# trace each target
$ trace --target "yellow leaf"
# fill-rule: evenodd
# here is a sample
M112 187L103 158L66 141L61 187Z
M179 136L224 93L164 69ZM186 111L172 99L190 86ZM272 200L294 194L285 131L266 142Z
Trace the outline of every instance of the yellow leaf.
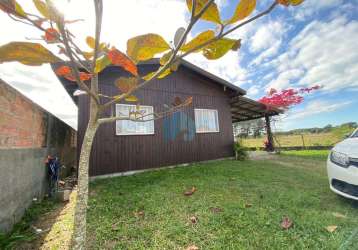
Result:
M94 53L92 52L82 52L84 57L88 60L90 60L94 55Z
M201 17L201 19L219 24L221 24L221 20L219 12L217 5L213 2L207 9L203 14ZM196 2L195 15L199 14L199 13L204 7L208 1L209 0L196 0ZM188 8L191 13L192 10L192 0L186 0Z
M120 78L116 80L115 84L117 87L122 93L126 93L130 91L137 86L138 80L136 77L130 77L128 78L124 77L120 77Z
M231 24L236 23L236 22L244 19L250 15L254 10L256 6L256 0L240 0L239 4L238 4L234 13L232 17L225 23Z
M226 53L232 49L236 49L237 47L238 40L231 39L227 38L223 38L221 39L216 41L210 44L204 48L203 53L203 54L207 59L212 60L218 59L225 55Z
M170 59L172 55L172 52L171 51L166 53L160 58L160 63L161 65L165 65Z
M137 97L133 95L127 97L124 99L128 102L138 102L139 101Z
M172 73L172 70L169 68L167 69L158 76L155 78L161 79L165 78L167 76ZM153 78L157 71L153 72L152 72L143 77L142 78L147 81Z
M40 65L44 63L54 63L62 60L50 52L50 51L40 44L36 43L24 42L12 42L7 44L0 47L0 63L5 62L9 62L16 61L26 65L36 66Z
M170 69L173 73L174 72L177 71L180 65L180 60L177 60L177 61L171 64Z
M147 34L139 36L129 39L127 43L127 54L130 58L136 62L148 60L153 58L156 54L164 52L170 49L170 47L168 43L160 36L156 34Z
M26 17L26 14L22 7L16 2L15 3L15 10L18 15L18 16L25 17Z
M91 48L94 49L95 47L95 39L93 37L89 36L87 36L86 41L87 45Z
M2 10L7 13L10 14L14 15L18 17L22 18L26 17L26 14L22 8L17 2L16 0L0 0L0 10Z
M290 0L290 4L294 6L300 5L303 1L304 3L304 0Z
M47 6L45 2L41 0L33 0L35 6L41 15L48 19L50 19L49 11L48 10Z
M215 36L215 32L211 30L209 30L199 34L199 35L189 42L183 46L181 47L181 51L182 51L186 52L195 48L214 38ZM203 49L199 49L197 52L202 50Z
M328 232L333 233L335 230L336 232L337 226L335 225L331 225L333 226L327 226L326 229Z
M96 60L95 73L99 73L100 72L104 69L109 65L111 64L111 60L109 59L107 55L105 55L101 57Z

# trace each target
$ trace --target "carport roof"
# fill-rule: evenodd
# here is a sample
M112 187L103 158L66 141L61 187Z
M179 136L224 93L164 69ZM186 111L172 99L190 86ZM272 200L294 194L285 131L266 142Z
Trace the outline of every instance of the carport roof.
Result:
M237 96L232 98L230 103L232 118L232 122L234 123L244 121L252 120L262 118L266 116L273 116L281 114L283 111L279 109L272 107L267 107L266 105L248 98L243 96Z

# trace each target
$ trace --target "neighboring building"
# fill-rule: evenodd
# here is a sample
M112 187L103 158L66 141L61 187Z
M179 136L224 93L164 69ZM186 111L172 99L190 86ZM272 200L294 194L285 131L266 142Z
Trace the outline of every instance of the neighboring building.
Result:
M16 222L20 220L24 212L32 202L34 197L41 199L48 189L47 180L47 171L44 162L48 154L58 156L66 166L68 170L76 164L76 154L75 143L76 131L55 117L44 110L0 79L0 191L0 232L8 232Z
M94 142L90 165L90 176L106 175L166 166L217 159L234 156L233 145L234 141L232 123L241 121L255 119L278 114L273 110L267 110L264 105L242 96L247 93L240 88L185 61L184 60L176 72L161 80L156 80L134 94L139 98L143 112L160 112L165 110L164 104L170 105L177 96L183 100L189 97L193 96L193 104L182 111L165 118L144 123L136 123L128 121L119 121L115 123L102 125L99 129ZM113 82L121 76L129 76L127 72L116 66L112 66L105 69L99 76L99 87L102 94L110 96L118 95L119 91ZM80 146L88 122L89 102L89 97L85 95L74 99L78 106L79 113L78 120L78 141ZM133 104L124 102L113 106L107 111L106 115L126 113L135 108ZM141 76L158 69L159 65L156 59L138 66ZM60 79L71 96L76 89L76 85L62 78ZM54 69L60 65L53 65Z

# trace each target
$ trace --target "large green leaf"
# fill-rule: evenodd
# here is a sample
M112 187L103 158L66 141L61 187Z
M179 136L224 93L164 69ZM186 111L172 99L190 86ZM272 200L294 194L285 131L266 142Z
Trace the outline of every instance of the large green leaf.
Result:
M196 37L192 40L183 46L181 47L181 51L187 52L197 47L214 38L215 36L215 32L211 30L209 30L201 33ZM199 49L198 51L202 50L203 49Z
M54 63L62 60L57 57L51 52L42 45L37 43L23 42L12 42L7 44L0 47L0 63L5 62L9 62L16 61L27 65L36 66L40 65L44 63Z
M236 22L244 19L250 15L254 10L256 6L256 0L240 0L239 4L237 6L235 11L233 15L226 23L231 24L236 23Z
M201 17L201 19L219 24L221 24L221 20L219 12L217 5L213 2L207 9L203 14ZM199 14L199 13L204 7L208 1L209 0L196 0L196 2L195 15ZM191 13L193 7L192 0L186 0L187 5Z
M127 43L127 54L130 58L136 62L148 60L153 58L156 54L164 52L170 49L170 47L168 43L159 35L155 34L144 34L146 35L142 35L129 39Z
M226 38L222 38L210 44L204 48L203 53L203 54L207 59L212 60L218 59L222 57L228 52L231 50L235 50L235 51L239 48L241 43L239 42L242 40L237 40Z

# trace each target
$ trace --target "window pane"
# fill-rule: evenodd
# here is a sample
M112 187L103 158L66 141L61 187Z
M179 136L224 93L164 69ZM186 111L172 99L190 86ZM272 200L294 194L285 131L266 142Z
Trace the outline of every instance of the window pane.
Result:
M153 134L154 132L154 121L142 122L137 122L125 120L121 121L117 121L116 124L116 133L117 135L140 134ZM117 116L128 117L128 115L136 110L136 106L134 105L119 104L117 105L116 106L116 114ZM141 106L140 108L140 112L144 115L153 113L153 107L151 106ZM150 115L143 118L145 120L149 120L153 119L153 115Z
M196 131L200 133L203 132L219 132L218 115L217 110L201 109L195 109L195 115Z

